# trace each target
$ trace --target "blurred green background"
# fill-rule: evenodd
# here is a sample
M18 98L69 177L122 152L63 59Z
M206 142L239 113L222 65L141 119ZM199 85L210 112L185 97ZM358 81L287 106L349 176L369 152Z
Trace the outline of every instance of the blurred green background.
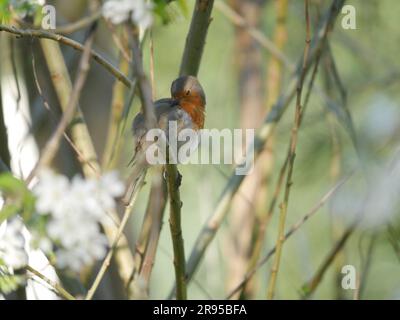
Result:
M400 2L395 0L349 0L345 3L355 6L357 15L357 30L345 30L340 26L343 15L339 15L330 39L331 48L342 83L347 92L347 102L362 150L362 158L371 174L378 180L398 152L400 132L399 80L400 76L399 52L400 32L398 25L400 14ZM300 132L286 224L287 229L305 215L338 180L360 165L360 160L344 124L327 106L324 100L313 91ZM288 240L284 245L276 292L276 299L300 299L302 285L312 277L337 240L337 233L341 234L357 210L358 202L366 190L362 170L358 170L349 183ZM378 222L371 225L359 227L349 240L341 254L330 267L312 298L319 299L353 298L354 290L342 290L336 282L343 265L354 265L360 272L371 238L375 243L362 299L400 299L400 271L399 256L388 236L388 223L397 229L398 203L389 213L372 212ZM214 9L198 77L206 93L207 101L206 128L241 128L241 104L238 59L238 49L235 45L237 28L218 8ZM183 176L181 191L183 235L187 258L204 223L213 210L233 168L229 165L186 165L179 168ZM171 9L172 21L164 26L158 19L153 29L156 98L168 97L171 82L177 77L194 1L187 0L189 9L186 16L176 6ZM192 299L226 298L233 265L237 262L230 255L229 243L236 237L230 213L206 253L199 269L189 287L188 297ZM93 63L81 100L81 106L86 118L99 155L103 153L114 79L97 64ZM165 299L175 280L167 208L151 282L150 298ZM301 59L304 48L305 30L303 1L289 0L286 23L287 41L283 51L295 64ZM264 196L268 205L281 167L285 159L294 118L295 101L292 101L277 127L274 140L273 167L267 192ZM37 96L35 87L31 84L30 89L32 111L38 140L43 144L52 128ZM58 24L65 24L83 17L86 13L86 1L53 1L57 9ZM273 39L276 17L276 0L246 2L262 3L257 28L268 37ZM128 117L124 138L123 155L118 166L124 177L129 174L128 162L132 154L133 144L129 124L141 107L136 97ZM102 22L96 36L95 49L114 64L118 65L117 50L105 25ZM142 190L127 232L135 240L139 231L146 206L150 182ZM255 42L255 49L261 57L260 70L262 77L262 110L264 110L268 93L265 86L271 54ZM46 66L35 42L32 47L37 57L43 89L53 105L58 105L46 71ZM265 299L272 259L256 273L254 298ZM279 209L277 205L267 230L261 257L276 243ZM73 75L80 55L71 49L63 47L70 70ZM73 160L65 160L61 152L57 165L71 175L77 170ZM323 12L332 1L321 0L312 2L313 33L317 17L317 4ZM150 49L148 35L144 41L143 51L146 73L150 68ZM332 131L337 140L339 169L333 175L332 170L335 157L335 146L332 141ZM30 59L24 57L24 68L29 84L33 83ZM282 68L282 93L287 86L291 72ZM325 91L324 70L320 66L316 83ZM19 51L30 50L29 40L18 40ZM333 85L333 100L341 103L337 90ZM82 43L84 31L72 36Z

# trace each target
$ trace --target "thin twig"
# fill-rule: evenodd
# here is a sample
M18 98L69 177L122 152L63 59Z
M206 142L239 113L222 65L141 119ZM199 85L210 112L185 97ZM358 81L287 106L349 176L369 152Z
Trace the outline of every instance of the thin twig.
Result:
M306 32L306 36L302 70L297 89L297 97L296 104L295 119L290 142L290 150L288 158L288 170L287 174L284 199L280 206L279 228L278 233L276 247L276 251L269 281L267 295L267 299L273 299L274 295L282 251L284 239L285 226L290 193L292 182L292 178L298 138L298 133L300 126L302 110L302 96L303 86L306 74L306 68L310 47L311 38L310 31L309 0L305 0L305 10Z
M133 64L133 73L137 81L137 88L138 88L141 105L141 111L144 116L144 123L147 130L150 130L158 127L154 104L152 97L152 92L151 85L144 71L142 56L139 43L138 34L139 30L135 27L130 25L130 35ZM141 175L145 175L148 165L145 152L140 152L135 155L135 164L130 175L127 180L127 185L124 196L122 198L122 203L127 203L130 197L136 182Z
M176 285L170 293L169 298L172 298L176 291L177 299L186 299L187 295L186 291L187 289L186 269L184 247L181 228L181 211L182 203L180 199L180 192L179 190L181 177L175 164L166 164L167 181L170 203L170 226L174 252L174 263L176 278ZM201 61L203 51L208 30L211 20L211 16L214 0L196 0L190 27L187 36L179 73L181 76L186 75L197 76Z
M332 263L339 252L340 252L355 229L355 224L353 224L347 228L339 240L335 244L322 263L315 274L310 281L303 285L302 290L304 293L303 299L308 299L314 292L318 286L321 282L327 270Z
M162 224L162 218L166 203L166 192L167 194L166 186L162 177L162 167L155 167L156 172L154 172L150 194L147 202L147 206L139 236L135 246L135 253L134 257L135 265L128 283L128 288L131 282L137 280L137 275L142 272L142 269L146 268L146 277L143 277L147 285L149 279L155 256Z
M154 180L150 194L148 203L148 207L146 211L146 215L152 215L151 226L148 243L147 244L142 261L141 267L139 271L142 279L147 283L148 283L150 279L150 275L154 264L157 247L161 231L164 212L166 204L167 190L161 172L157 172Z
M307 221L324 206L331 197L335 195L340 188L355 174L352 171L350 174L339 182L325 194L309 212L289 229L286 233L284 239L286 241ZM231 291L227 297L228 300L233 296L246 285L246 284L265 263L275 254L276 250L276 246L275 246L261 259L255 267L246 274L243 280L239 283L235 289Z
M88 291L85 300L90 300L92 299L106 272L111 262L111 260L118 246L120 240L122 236L123 232L132 213L132 209L142 185L144 176L141 176L130 200L129 204L125 207L125 211L119 227L116 234L115 238L112 243L110 248L92 285Z
M267 213L264 218L260 223L259 229L253 251L253 254L249 264L249 271L254 267L258 260L260 255L263 241L265 237L266 229L272 217L280 192L282 186L284 181L284 177L291 155L290 145L289 147L286 158L280 170L277 182ZM302 124L304 117L305 112L308 105L310 94L312 90L316 77L318 69L319 62L321 55L319 55L316 60L310 81L309 82L306 97L304 103L303 110L301 113L299 123L299 129Z
M367 250L365 261L361 261L361 267L362 267L359 279L359 281L355 295L355 296L357 300L362 298L364 292L366 287L367 278L369 273L372 261L372 258L376 243L377 237L378 236L376 232L372 234Z
M259 259L264 241L267 227L273 214L284 179L288 160L286 159L284 164L281 169L278 178L275 189L272 194L272 198L268 207L266 194L269 192L268 187L268 183L274 170L274 159L272 151L274 147L274 137L272 136L265 151L261 154L258 164L260 168L261 180L256 201L257 205L257 209L256 213L259 221L254 225L253 230L254 237L253 246L251 249L251 256L247 267L247 271L251 270L256 264ZM283 76L282 67L283 63L275 56L271 56L267 70L267 95L266 108L269 112L273 104L279 96L282 85ZM278 0L276 3L276 24L274 32L274 43L277 49L282 50L287 41L287 28L286 23L288 11L288 0ZM248 287L252 284L250 283L242 290L246 293L249 292Z
M43 105L53 118L54 119L55 119L55 115L43 93L37 74L36 67L36 62L33 51L32 53L32 69L34 81L39 95L42 99ZM92 169L95 174L99 174L96 167L95 168L89 160L90 159L86 159L84 155L79 149L78 147L72 140L65 131L64 131L63 135L65 139L77 155L78 160L82 165L82 166L87 163Z
M24 268L26 268L26 270L30 272L45 282L52 288L54 289L56 293L67 300L76 300L74 296L64 289L62 286L48 278L44 275L32 267L28 265Z
M252 37L257 41L266 49L270 52L273 57L277 59L281 62L291 71L295 71L295 66L283 52L266 36L259 30L253 27L248 25L246 21L241 15L236 12L228 5L222 1L216 1L215 6L220 12L228 18L231 22L237 26L245 28Z
M126 41L126 37L123 37L124 33L123 32L126 29L122 28L122 39L117 35L117 30L116 32L115 27L109 20L105 20L107 28L110 30L113 41L119 50L122 56L127 62L131 63L132 61L131 55L130 55L129 51L124 44Z
M8 32L15 35L20 38L23 37L30 37L43 39L47 39L58 42L71 47L76 50L83 52L84 50L84 46L78 42L64 36L50 32L42 30L28 29L19 29L14 26L8 26L0 24L0 31ZM102 66L116 78L123 83L129 88L133 86L132 82L122 73L109 62L98 53L91 49L89 56L92 58Z
M91 14L90 15L79 20L69 24L57 27L53 32L55 33L67 35L65 34L71 34L78 31L90 26L93 23L98 20L102 17L102 10L100 9Z
M75 115L79 101L80 96L86 80L90 66L89 62L90 56L90 52L93 42L94 36L93 32L88 38L86 42L83 54L80 61L78 75L65 111L55 131L45 146L37 163L27 179L28 184L42 167L49 166L56 154L59 148L61 139L65 131Z
M143 66L142 57L139 45L138 30L134 29L131 37L132 45L131 43L132 48L133 68L134 74L137 79L138 83L137 82L142 107L142 111L144 115L146 128L148 129L152 129L157 127L157 119L155 115L154 105L152 97L152 92L151 85L144 71Z

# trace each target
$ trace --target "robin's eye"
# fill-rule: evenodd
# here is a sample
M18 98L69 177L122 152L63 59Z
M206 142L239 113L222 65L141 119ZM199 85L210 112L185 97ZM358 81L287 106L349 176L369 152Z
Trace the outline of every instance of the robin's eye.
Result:
M191 91L189 90L187 90L186 93L187 96L190 95Z

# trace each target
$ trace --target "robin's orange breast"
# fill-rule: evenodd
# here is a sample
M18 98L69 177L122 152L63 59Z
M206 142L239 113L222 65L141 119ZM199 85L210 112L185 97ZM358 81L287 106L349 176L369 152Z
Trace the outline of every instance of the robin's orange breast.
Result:
M197 130L202 129L204 128L205 116L205 106L203 105L200 97L192 96L194 97L187 98L183 98L179 99L179 105L182 109L188 113L192 120L194 125L193 129Z

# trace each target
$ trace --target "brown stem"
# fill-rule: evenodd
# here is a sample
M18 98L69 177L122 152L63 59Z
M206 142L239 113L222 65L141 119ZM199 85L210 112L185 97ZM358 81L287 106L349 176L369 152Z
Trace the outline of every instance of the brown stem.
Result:
M83 52L84 50L84 46L77 42L64 36L50 32L42 30L28 29L19 29L13 26L8 26L0 24L0 31L8 32L15 35L19 37L30 37L43 39L47 39L58 42L71 47L76 50ZM133 86L131 80L130 80L109 62L98 53L93 50L89 51L91 59L92 58L102 66L109 72L126 86L129 88Z

